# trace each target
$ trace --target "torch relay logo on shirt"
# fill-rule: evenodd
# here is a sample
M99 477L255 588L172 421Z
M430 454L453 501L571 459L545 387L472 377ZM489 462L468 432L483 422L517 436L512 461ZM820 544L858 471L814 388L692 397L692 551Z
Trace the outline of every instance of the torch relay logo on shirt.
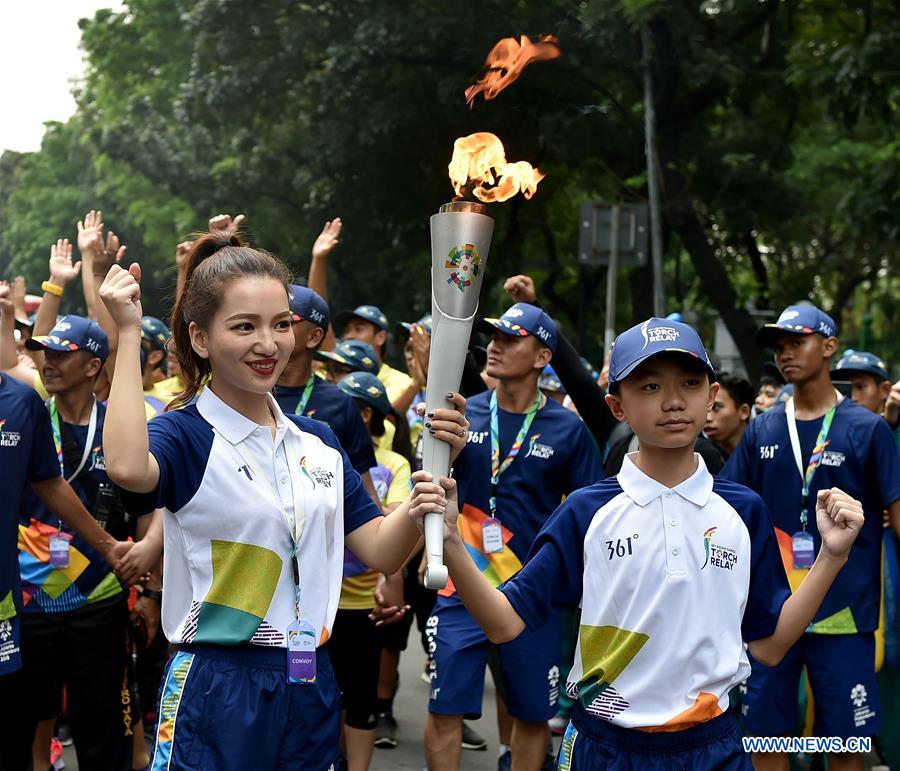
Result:
M545 460L551 458L554 453L554 449L548 445L538 443L537 439L541 438L539 433L531 436L529 440L529 448L525 457L533 457Z
M15 431L4 431L3 428L8 419L0 419L0 447L17 447L20 441L21 437L20 433Z
M704 539L705 561L701 567L703 570L708 564L725 570L733 570L738 561L737 552L732 548L718 544L712 542L713 534L717 531L717 527L714 526L707 529L704 533Z

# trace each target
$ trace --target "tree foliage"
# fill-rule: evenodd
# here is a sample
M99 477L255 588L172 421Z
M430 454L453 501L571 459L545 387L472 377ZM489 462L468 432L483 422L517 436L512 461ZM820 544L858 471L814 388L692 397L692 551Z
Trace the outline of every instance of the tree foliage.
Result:
M898 81L893 59L900 34L897 4L883 0L744 0L541 2L486 0L480 3L260 0L250 5L232 0L128 0L125 13L102 11L82 23L82 42L89 64L76 115L65 125L49 125L41 152L0 160L0 249L10 271L25 270L33 286L42 279L50 240L73 232L74 222L86 209L100 207L151 277L145 290L160 312L173 281L173 244L218 211L247 212L253 240L287 259L299 274L305 272L309 247L322 222L338 214L345 221L345 238L330 268L334 307L377 301L392 318L414 317L428 307L428 217L453 194L445 172L455 137L483 129L501 136L510 159L529 159L548 174L531 201L514 200L492 208L497 221L483 305L502 304L501 280L511 272L532 272L549 307L571 329L580 327L592 355L602 334L602 270L576 266L577 206L585 200L646 200L641 27L650 31L664 206L668 310L695 310L704 329L714 314L722 315L752 372L760 365L748 304L773 309L807 298L833 311L852 333L872 307L896 307L890 291L898 228ZM561 40L562 59L534 66L495 100L466 108L463 92L497 38L551 32ZM634 268L622 283L618 328L650 313L650 270ZM892 316L875 313L883 335Z

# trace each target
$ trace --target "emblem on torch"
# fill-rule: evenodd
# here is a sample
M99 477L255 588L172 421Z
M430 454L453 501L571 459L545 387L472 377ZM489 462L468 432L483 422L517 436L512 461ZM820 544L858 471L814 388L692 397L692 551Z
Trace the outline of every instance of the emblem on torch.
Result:
M481 258L477 248L471 244L466 244L461 247L454 247L449 253L448 258L445 262L445 268L451 270L450 276L446 279L448 284L454 283L460 292L464 292L468 287L472 286L473 280L477 278L481 269Z

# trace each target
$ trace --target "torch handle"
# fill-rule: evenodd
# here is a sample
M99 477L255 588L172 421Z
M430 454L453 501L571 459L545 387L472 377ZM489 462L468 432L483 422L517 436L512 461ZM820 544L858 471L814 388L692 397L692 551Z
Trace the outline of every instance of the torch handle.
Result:
M426 412L451 407L445 395L459 390L470 334L478 306L478 299L495 221L486 215L484 205L467 202L455 202L440 208L440 212L430 218L432 263L432 332L426 396ZM448 572L443 562L443 513L426 514L424 524L427 560L425 582L427 588L440 589L447 584ZM429 472L435 481L450 473L450 445L425 432L423 440L423 469Z
M453 407L446 398L447 394L458 390L460 383L473 322L473 318L459 319L444 315L435 303L433 307L433 323L426 398L426 412ZM442 589L447 583L447 570L443 563L443 513L425 515L425 536L427 563L425 581L427 588ZM451 446L426 432L423 438L423 469L431 474L435 481L449 474Z

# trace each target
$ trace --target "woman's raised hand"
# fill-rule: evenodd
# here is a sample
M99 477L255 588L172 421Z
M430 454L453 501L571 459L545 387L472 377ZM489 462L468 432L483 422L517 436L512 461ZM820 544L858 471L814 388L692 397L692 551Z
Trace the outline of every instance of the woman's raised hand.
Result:
M99 295L116 325L120 331L132 327L140 327L142 316L142 309L140 301L140 288L141 270L138 263L132 263L127 270L117 264L112 265L99 289Z

